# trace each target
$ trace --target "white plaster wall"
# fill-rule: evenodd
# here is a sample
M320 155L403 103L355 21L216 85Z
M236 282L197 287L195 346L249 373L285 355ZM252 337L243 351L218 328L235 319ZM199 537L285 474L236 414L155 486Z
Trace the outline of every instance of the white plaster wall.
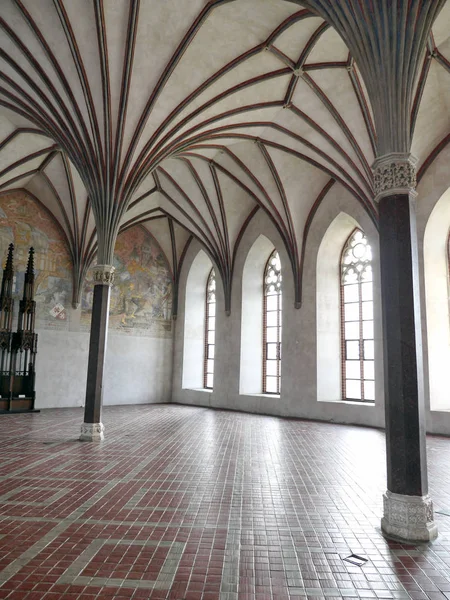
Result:
M317 259L316 275L317 358L317 401L336 401L340 400L342 386L341 381L342 368L341 363L341 321L340 310L336 310L341 305L339 278L341 266L340 262L342 249L352 231L358 227L358 223L351 217L344 213L340 213L329 226L320 244Z
M243 235L236 257L232 291L231 316L224 313L221 285L219 287L216 323L216 361L214 390L210 392L182 389L182 378L185 316L184 312L186 280L191 266L201 248L199 244L191 244L185 259L181 276L179 296L179 314L176 324L174 358L173 402L246 411L251 412L377 426L384 426L384 405L382 372L381 325L381 302L378 296L375 300L377 306L375 317L376 341L376 406L367 406L356 403L317 402L316 302L316 262L320 243L328 227L341 212L346 212L355 216L356 221L367 234L374 251L374 267L375 287L379 286L377 233L374 226L367 214L343 188L336 184L318 211L310 231L305 261L303 306L299 309L294 308L293 278L287 254L277 231L263 211L258 211ZM241 360L246 356L251 340L241 345L243 271L248 255L262 234L279 251L283 270L283 346L281 397L260 394L240 393ZM257 348L260 341L254 340Z
M193 241L190 245L184 259L180 278L178 304L179 308L177 318L175 322L173 360L173 372L172 401L182 403L203 406L209 406L213 391L202 388L203 360L204 348L200 353L198 335L200 331L200 324L196 321L195 331L192 330L191 324L187 322L187 318L197 304L198 313L204 320L205 310L205 302L206 282L212 263L201 246L197 241ZM218 337L217 326L218 316L223 310L223 300L222 287L219 282L218 270L216 266L217 289L216 294L216 338ZM217 353L215 359L215 373L214 382L217 382ZM194 356L189 356L189 348L194 351ZM201 293L201 283L204 283L202 296ZM186 304L186 296L190 297ZM196 364L191 364L193 359ZM191 293L187 292L189 287Z
M169 402L171 398L172 356L172 339L167 339L120 335L109 333L105 365L104 405ZM38 336L38 349L36 365L36 408L55 408L84 406L86 385L89 342L89 332L37 330Z
M382 359L381 326L381 298L379 292L379 264L378 235L375 226L363 208L342 186L335 184L320 205L312 222L307 241L304 266L302 307L296 311L292 301L286 303L285 317L289 323L288 334L283 352L283 374L286 374L282 395L287 397L291 408L295 408L295 416L302 416L307 418L380 427L384 427L384 393ZM375 386L376 396L375 405L349 402L341 402L339 397L331 396L325 401L318 401L317 322L317 311L323 307L317 305L317 260L320 246L325 235L331 224L342 213L351 215L367 236L373 252L374 290L375 371ZM333 382L331 378L324 386L330 391Z
M56 408L84 406L86 384L87 365L89 341L89 334L84 332L37 330L38 336L38 349L36 361L36 408Z
M426 227L424 238L424 275L427 318L427 326L429 369L430 403L431 410L450 410L450 377L448 368L450 364L450 325L449 302L449 272L447 243L450 226L450 188L444 194L435 206L431 214Z
M173 401L254 412L384 427L384 392L378 233L374 224L363 209L346 190L336 184L319 207L312 223L307 242L304 267L302 308L294 309L292 275L284 248L277 232L265 214L259 210L243 235L236 258L233 282L231 314L228 318L222 309L217 311L217 354L215 388L213 392L181 389L182 358L183 354L184 289L188 270L201 246L192 244L184 263L180 289L180 310L175 332ZM364 230L372 247L374 266L376 400L375 406L333 400L338 374L333 371L318 385L317 375L318 367L317 356L327 356L325 346L317 347L317 327L322 328L325 324L317 321L318 312L323 310L322 302L328 302L325 297L317 306L317 260L321 243L329 227L343 213ZM260 394L240 393L241 361L247 355L251 340L241 343L241 334L245 332L246 324L242 325L242 280L246 258L256 241L262 234L279 250L283 267L283 352L281 394L280 398ZM429 339L427 321L433 322L433 303L426 300L424 262L424 243L426 226L437 203L450 186L449 162L450 152L450 148L442 152L425 174L418 188L417 222L421 294L425 388L425 408L427 432L450 435L450 410L435 410L446 403L450 388L450 368L440 369L438 378L434 377L431 393L435 395L430 410L429 361L435 359L428 353ZM443 236L445 228L441 217L440 222ZM427 279L434 277L431 269ZM449 325L442 322L441 330Z
M186 285L184 320L183 372L182 377L182 384L184 389L199 389L204 387L204 361L205 347L204 343L206 306L205 297L207 281L212 268L212 263L204 251L200 250L192 263L187 280Z
M450 351L448 347L449 331L448 306L442 306L442 298L445 294L442 269L443 265L442 258L435 255L439 248L445 253L446 230L450 223L450 204L445 196L450 186L450 175L448 167L450 160L450 147L446 147L427 170L417 188L418 196L416 205L419 261L419 273L421 285L422 329L424 359L425 403L427 431L438 434L450 435L450 374L449 363ZM442 367L444 360L446 365Z
M172 339L126 336L114 334L109 334L105 368L104 405L160 403L169 402L171 398L172 372Z
M243 270L242 281L242 286L240 368L240 394L260 394L262 390L263 366L263 280L265 268L268 259L274 249L273 245L265 236L261 235L257 239L248 253Z

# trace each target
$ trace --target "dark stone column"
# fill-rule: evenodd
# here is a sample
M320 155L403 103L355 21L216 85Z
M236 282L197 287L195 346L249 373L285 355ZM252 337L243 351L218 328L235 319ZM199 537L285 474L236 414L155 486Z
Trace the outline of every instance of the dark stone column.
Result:
M437 529L433 521L433 509L431 500L428 496L423 368L417 236L415 213L415 192L410 189L401 190L395 175L402 174L401 183L405 184L405 171L412 165L404 162L388 166L394 167L389 181L395 183L392 195L385 192L379 200L381 286L383 318L386 431L388 488L384 498L384 516L382 520L382 529L387 535L410 541L427 541L437 537Z
M94 291L92 312L87 379L84 422L81 428L80 441L100 441L104 439L104 427L101 421L101 416L103 393L103 383L105 356L106 352L109 315L110 290L113 280L114 267L99 265L94 269Z

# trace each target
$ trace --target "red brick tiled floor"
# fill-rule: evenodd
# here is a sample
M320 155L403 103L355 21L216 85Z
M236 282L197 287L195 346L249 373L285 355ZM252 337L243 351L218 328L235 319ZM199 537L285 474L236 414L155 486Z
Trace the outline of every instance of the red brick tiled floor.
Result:
M441 537L431 545L409 546L386 541L380 534L379 525L386 478L383 431L168 405L105 408L106 441L98 445L76 441L83 415L81 409L43 411L39 414L0 416L0 598L32 600L156 599L189 600L237 600L355 598L450 600L450 439L428 437L430 487L436 510L449 513L436 515ZM368 559L361 568L342 560L353 552Z

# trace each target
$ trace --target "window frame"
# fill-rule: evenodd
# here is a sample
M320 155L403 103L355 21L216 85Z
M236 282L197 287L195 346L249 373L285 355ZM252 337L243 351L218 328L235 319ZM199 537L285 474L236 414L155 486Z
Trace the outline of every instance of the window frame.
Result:
M271 253L264 267L263 284L263 357L262 380L262 392L269 395L280 396L281 392L281 367L282 345L282 276L281 263L278 252L275 248ZM276 256L280 262L279 279L276 285L280 285L279 291L274 294L269 294L266 280L271 261ZM272 359L268 359L268 343L276 343L276 358ZM276 361L276 375L267 375L267 361ZM268 391L267 386L267 377L276 377L276 391ZM276 328L276 342L267 342L268 328ZM268 297L277 297L277 309L269 311L268 309ZM268 326L267 318L269 312L276 312L276 326Z
M210 285L211 281L214 281L215 287L217 285L217 281L214 267L212 267L207 279L205 291L205 312L204 335L204 358L203 379L204 389L212 390L214 385L214 372L215 350L215 334L216 312L216 287L214 289L214 300L211 302L210 295ZM210 329L209 325L211 314L210 315L212 305L214 305L214 329ZM214 344L209 344L209 333L214 330ZM211 372L208 370L211 360L213 364L213 371ZM212 385L208 385L208 379L210 375L212 378ZM213 355L210 359L210 347L213 347Z
M352 285L358 284L358 320L346 320L345 308L347 304L353 304L345 301L344 264L344 259L347 252L353 239L357 233L361 233L370 249L372 250L366 234L357 226L350 234L342 247L339 264L340 308L340 328L341 350L341 397L342 401L369 403L375 403L375 365L374 342L374 293L373 270L373 257L371 252L370 259L364 262L372 268L372 280L364 282L359 276L357 281ZM363 292L362 287L364 283L371 283L372 319L364 319L363 308ZM358 323L359 338L355 339L346 339L345 324L351 322ZM356 398L348 397L347 380L358 381L360 389L360 398ZM347 367L346 363L350 361L359 362L359 378L347 378ZM347 343L353 341L358 342L359 359L351 359L347 357ZM367 399L364 385L366 381L373 381L373 398ZM365 342L372 342L373 348L373 358L366 358L365 353ZM372 337L364 337L364 323L372 322ZM367 377L365 362L373 362L373 380Z

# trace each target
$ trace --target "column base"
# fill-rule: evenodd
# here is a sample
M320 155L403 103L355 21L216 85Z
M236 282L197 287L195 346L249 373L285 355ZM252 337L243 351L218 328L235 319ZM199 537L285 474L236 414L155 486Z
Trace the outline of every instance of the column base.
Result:
M438 531L437 526L434 521L433 504L431 499L428 495L424 496L410 496L393 493L388 490L383 497L384 511L384 515L381 521L381 526L382 532L388 536L402 541L411 542L428 542L436 539L438 535Z
M89 441L91 442L96 441L100 441L104 440L104 425L101 423L83 423L81 427L81 434L79 438L80 441Z

